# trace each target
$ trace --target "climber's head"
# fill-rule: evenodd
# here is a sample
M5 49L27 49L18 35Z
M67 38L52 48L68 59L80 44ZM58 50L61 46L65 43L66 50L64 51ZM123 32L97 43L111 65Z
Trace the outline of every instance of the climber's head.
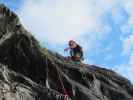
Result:
M69 42L69 46L71 49L77 47L77 43L73 40L70 40Z

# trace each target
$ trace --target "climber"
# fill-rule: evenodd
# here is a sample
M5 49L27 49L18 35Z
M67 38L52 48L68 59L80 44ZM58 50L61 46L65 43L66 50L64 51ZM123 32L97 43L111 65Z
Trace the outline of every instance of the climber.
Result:
M83 59L84 61L83 56L83 51L81 46L77 44L74 40L70 40L69 43L69 47L63 50L66 51L70 50L70 57L68 57L68 59L76 62L81 62Z

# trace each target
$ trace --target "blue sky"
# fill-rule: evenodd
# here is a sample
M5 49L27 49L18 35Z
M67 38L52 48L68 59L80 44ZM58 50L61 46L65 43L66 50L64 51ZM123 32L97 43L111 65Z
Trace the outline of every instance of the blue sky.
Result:
M0 0L0 3L4 3L6 5L11 9L14 11L18 9L19 9L23 2L23 0Z
M133 82L133 77L132 79L133 73L133 11L132 13L133 5L132 0L98 0L100 1L94 0L41 0L35 1L37 0L0 0L0 3L4 3L6 5L11 9L17 13L21 21L27 30L28 30L39 40L41 45L46 47L54 51L54 52L58 52L67 57L68 53L64 53L64 48L67 47L67 42L71 39L75 40L83 47L85 55L85 63L93 64L108 68L114 70L122 75L126 77Z

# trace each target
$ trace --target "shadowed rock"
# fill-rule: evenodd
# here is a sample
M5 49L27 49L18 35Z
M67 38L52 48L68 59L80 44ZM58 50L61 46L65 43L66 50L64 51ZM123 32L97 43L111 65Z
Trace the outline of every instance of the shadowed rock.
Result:
M130 81L118 74L113 71L93 65L83 64L74 64L74 62L68 62L64 60L64 57L56 53L50 51L45 48L41 48L35 38L23 27L19 21L19 19L16 14L11 11L6 7L4 5L0 5L0 100L64 100L66 93L70 99L75 100L133 100L133 86Z

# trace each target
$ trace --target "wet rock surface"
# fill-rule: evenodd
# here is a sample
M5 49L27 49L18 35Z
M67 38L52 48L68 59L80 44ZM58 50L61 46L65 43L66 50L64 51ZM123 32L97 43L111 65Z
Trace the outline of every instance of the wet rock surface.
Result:
M76 64L73 62L68 62L64 60L62 56L56 53L50 51L45 48L41 48L35 38L23 27L19 21L19 19L16 14L11 11L6 7L4 5L0 5L0 100L70 100L68 99L75 100L133 100L133 86L128 79L125 78L118 74L113 71L93 65L83 64Z

